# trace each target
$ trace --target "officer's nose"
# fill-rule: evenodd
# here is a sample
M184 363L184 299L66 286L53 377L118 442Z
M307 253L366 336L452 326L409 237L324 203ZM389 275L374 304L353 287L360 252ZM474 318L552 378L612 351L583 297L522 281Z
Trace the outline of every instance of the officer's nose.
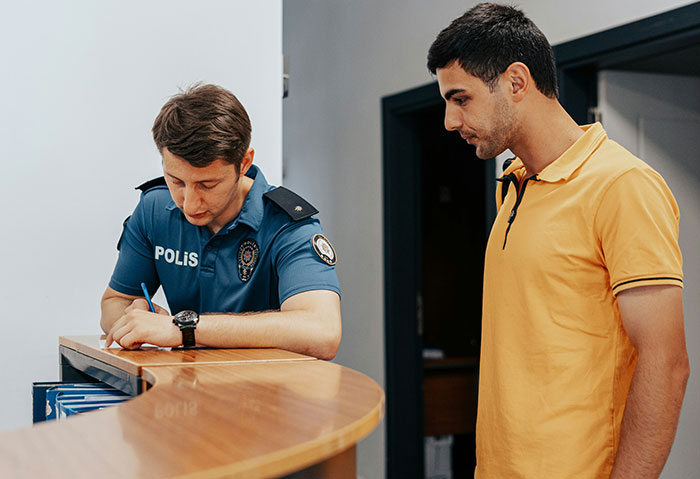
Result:
M444 123L446 130L450 131L459 130L461 126L461 120L459 114L454 107L449 104L446 105Z
M186 185L184 189L183 200L183 211L187 214L198 214L202 212L199 210L202 202L201 197L194 185Z

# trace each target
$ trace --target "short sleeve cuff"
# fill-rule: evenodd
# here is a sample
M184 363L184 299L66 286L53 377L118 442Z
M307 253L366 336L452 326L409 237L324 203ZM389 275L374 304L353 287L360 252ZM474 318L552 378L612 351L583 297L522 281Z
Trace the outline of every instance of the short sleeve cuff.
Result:
M664 285L669 285L683 287L683 281L682 276L670 274L665 275L658 275L635 278L619 281L611 287L614 295L616 295L625 290L643 286Z
M340 290L337 286L326 284L321 285L318 284L314 285L302 285L290 290L286 292L280 296L280 305L287 299L297 294L309 291L320 290L326 290L335 292L340 298L341 294Z
M143 296L143 293L141 289L128 286L115 280L116 279L112 278L109 283L109 287L118 292L124 294L134 296Z

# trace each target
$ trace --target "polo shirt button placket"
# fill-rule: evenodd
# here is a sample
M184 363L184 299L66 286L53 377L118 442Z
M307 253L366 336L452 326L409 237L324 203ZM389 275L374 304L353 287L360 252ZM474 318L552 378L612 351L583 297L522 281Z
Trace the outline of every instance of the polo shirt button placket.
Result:
M524 196L528 181L533 180L537 182L541 181L537 175L532 175L531 177L525 178L521 188L517 192L516 201L509 215L507 222L507 226L503 245L502 249L505 250L509 233L512 226L514 222L520 205ZM520 185L516 185L516 187Z
M201 263L201 271L205 273L214 273L215 269L215 263L217 254L217 250L216 246L212 244L211 239L210 242L205 245L203 249L203 255Z

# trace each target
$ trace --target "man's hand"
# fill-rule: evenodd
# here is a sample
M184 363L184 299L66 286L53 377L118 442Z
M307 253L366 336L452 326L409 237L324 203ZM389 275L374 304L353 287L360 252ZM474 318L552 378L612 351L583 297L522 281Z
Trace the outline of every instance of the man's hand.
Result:
M144 342L160 346L171 347L179 346L182 341L182 336L178 327L172 323L172 319L167 310L155 304L156 313L151 313L147 302L144 298L133 299L131 304L125 308L124 313L112 326L107 335L105 342L105 347L109 347L114 341L126 349L138 349Z

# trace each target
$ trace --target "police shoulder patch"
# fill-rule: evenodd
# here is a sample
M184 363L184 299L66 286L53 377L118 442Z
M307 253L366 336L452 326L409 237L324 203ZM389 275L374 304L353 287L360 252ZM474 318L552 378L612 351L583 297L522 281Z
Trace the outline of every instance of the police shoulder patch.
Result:
M240 244L237 258L238 274L241 281L246 282L250 279L259 260L260 251L258 243L253 239L250 238L245 240Z
M289 215L293 221L299 221L310 217L319 212L316 208L298 195L285 187L280 186L264 194L263 196L274 203Z
M337 257L335 251L330 242L324 235L320 234L315 234L312 239L312 243L314 250L321 259L326 263L331 266L335 265L337 261Z

